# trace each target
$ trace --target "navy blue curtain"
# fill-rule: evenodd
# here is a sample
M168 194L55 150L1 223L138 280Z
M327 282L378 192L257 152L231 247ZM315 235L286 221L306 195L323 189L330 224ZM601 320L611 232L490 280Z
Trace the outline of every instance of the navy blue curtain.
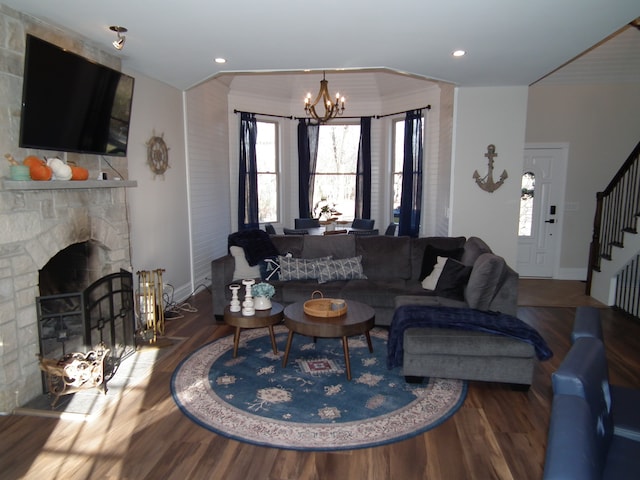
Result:
M311 214L314 190L314 182L316 169L319 134L319 124L314 124L308 119L300 119L298 125L298 145L299 175L298 179L299 185L299 218L311 218Z
M238 231L259 228L258 211L257 165L256 151L257 123L254 114L241 112L240 129L239 181L238 212Z
M404 151L401 199L398 232L398 236L405 236L418 237L421 217L422 185L423 157L423 122L421 109L406 112L405 124Z
M354 218L371 218L371 117L362 117L360 124L361 125L357 165Z

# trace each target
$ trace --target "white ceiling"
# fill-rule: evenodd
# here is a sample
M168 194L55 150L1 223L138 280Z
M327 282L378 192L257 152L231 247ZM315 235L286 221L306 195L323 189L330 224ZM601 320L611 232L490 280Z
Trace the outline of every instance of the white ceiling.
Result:
M640 0L541 0L530 1L498 0L442 0L437 3L426 0L326 0L319 2L300 0L263 0L227 2L216 0L55 0L0 0L9 7L71 30L108 49L115 36L109 25L122 25L129 29L124 49L118 53L124 66L183 90L221 73L282 71L382 69L469 86L530 85L577 57L640 16ZM640 66L637 29L627 28L625 32L635 35L631 44L636 56L636 70L631 72L631 82L640 80ZM463 48L469 52L464 58L452 58L451 51ZM214 57L224 57L229 61L221 66L213 62ZM617 63L627 64L624 55ZM542 81L557 78L558 72ZM585 75L583 70L570 75Z

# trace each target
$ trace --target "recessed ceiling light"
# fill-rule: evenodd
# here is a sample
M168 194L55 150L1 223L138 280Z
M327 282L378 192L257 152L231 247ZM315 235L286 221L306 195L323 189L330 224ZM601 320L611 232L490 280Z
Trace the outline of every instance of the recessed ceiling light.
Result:
M457 57L461 57L466 55L466 51L464 50L456 50L452 52L452 56Z
M226 59L219 57L214 59L215 63L222 64L226 63Z

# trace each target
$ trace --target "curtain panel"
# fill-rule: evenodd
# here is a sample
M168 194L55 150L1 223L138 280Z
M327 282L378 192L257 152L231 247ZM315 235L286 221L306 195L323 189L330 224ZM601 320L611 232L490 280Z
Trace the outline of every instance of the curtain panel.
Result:
M314 190L314 185L318 150L319 132L320 125L312 123L309 119L299 119L298 126L298 150L299 172L298 183L299 181L299 218L312 218L311 214Z
M239 185L238 210L238 230L255 229L259 228L258 211L257 161L256 152L257 126L255 115L250 113L242 113L240 123Z
M423 174L423 118L421 109L406 112L405 124L404 153L402 179L402 186L398 234L400 236L418 237L420 228Z
M356 179L355 202L355 207L354 218L371 218L371 117L362 117L361 120L360 136L358 153Z

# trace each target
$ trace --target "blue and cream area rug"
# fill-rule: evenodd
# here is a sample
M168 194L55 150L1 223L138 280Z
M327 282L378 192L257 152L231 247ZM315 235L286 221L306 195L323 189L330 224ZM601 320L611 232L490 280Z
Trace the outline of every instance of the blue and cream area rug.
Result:
M387 331L377 328L371 331L374 352L370 353L364 336L349 338L352 381L347 381L341 339L317 339L295 334L286 367L281 366L288 330L283 326L275 326L278 355L273 354L267 329L242 330L237 358L233 358L233 335L229 336L203 346L183 360L172 375L171 386L173 398L184 414L201 426L224 436L248 443L286 449L305 450L337 450L370 447L398 441L417 435L439 425L453 415L463 403L467 392L466 381L444 379L430 379L422 384L407 384L399 368L391 370L386 367Z

